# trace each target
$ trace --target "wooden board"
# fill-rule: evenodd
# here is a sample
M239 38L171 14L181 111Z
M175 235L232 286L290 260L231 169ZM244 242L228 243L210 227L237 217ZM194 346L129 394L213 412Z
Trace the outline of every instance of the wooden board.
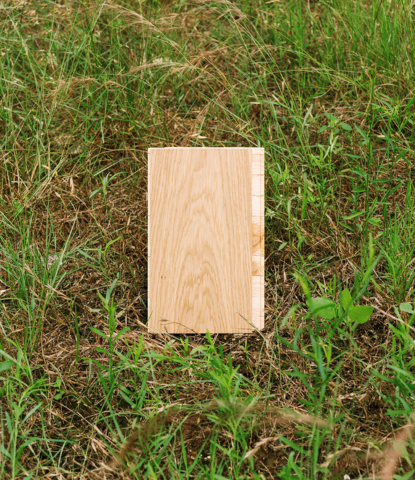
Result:
M149 328L150 332L192 333L244 333L263 328L264 318L264 151L260 148L167 148L163 149L149 149L148 206L148 300Z

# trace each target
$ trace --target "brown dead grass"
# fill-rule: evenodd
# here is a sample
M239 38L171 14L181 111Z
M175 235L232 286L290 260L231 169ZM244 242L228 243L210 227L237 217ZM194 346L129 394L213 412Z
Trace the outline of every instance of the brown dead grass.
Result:
M81 359L108 360L95 349L105 346L102 339L90 331L91 325L109 334L105 316L96 311L101 307L97 292L104 293L110 279L119 274L121 281L115 293L119 313L117 329L128 325L131 329L117 347L124 354L145 334L145 349L164 352L166 340L146 333L147 275L147 253L146 152L148 147L195 144L202 121L212 143L223 145L244 143L232 118L224 112L233 108L232 97L240 86L239 72L233 66L243 54L242 47L235 51L211 42L208 31L193 29L198 12L167 15L155 23L124 7L108 5L111 15L123 17L130 28L145 28L153 32L162 32L181 27L185 36L201 46L185 63L166 61L136 63L136 58L132 55L130 68L99 87L115 91L123 77L136 76L153 69L170 71L172 79L165 89L165 98L155 98L154 103L137 109L136 120L164 126L150 126L145 134L125 135L129 125L115 118L106 128L104 145L95 140L81 166L77 161L80 131L72 123L64 102L75 100L82 90L97 82L94 77L57 78L53 61L49 61L48 71L53 81L45 99L57 108L55 130L48 132L50 150L65 160L53 175L53 164L44 175L40 190L34 182L39 167L34 161L31 171L25 172L19 166L27 147L16 141L14 150L4 153L0 173L2 180L0 194L6 206L24 199L26 212L33 214L31 242L46 253L48 226L54 224L57 254L72 234L71 247L103 248L114 240L108 255L107 277L77 253L62 266L68 274L57 291L42 284L37 291L38 301L50 300L42 315L39 342L31 353L30 362L35 379L46 375L51 386L61 377L66 395L58 401L53 398L55 392L51 389L43 410L49 438L64 438L65 430L79 440L79 446L69 446L62 466L83 473L81 478L132 478L117 467L107 445L117 450L117 443L104 423L96 422L103 402L102 391L97 390L98 368ZM331 258L326 268L308 271L312 281L326 283L336 275L345 286L352 285L362 240L337 224L337 218L349 214L348 203L344 201L329 208L322 219L317 207L310 206L309 217L299 227L299 218L289 218L283 211L268 220L266 243L266 326L262 334L239 337L224 335L214 337L214 345L221 345L244 376L264 388L272 375L273 407L268 407L253 431L249 455L254 457L257 470L272 479L285 463L286 454L276 440L275 428L283 429L284 436L295 441L297 420L309 425L320 421L306 414L303 402L309 397L303 383L285 374L294 366L304 373L313 373L316 367L274 339L275 322L284 317L294 303L303 306L298 312L305 313L303 292L292 275L299 259L297 250L289 246L279 252L278 245L289 240L287 232L301 232L304 237L303 257L312 254L316 262ZM342 382L327 389L327 402L335 403L339 411L350 416L353 443L321 460L321 465L336 458L333 474L347 472L372 474L378 457L371 455L369 444L384 441L394 424L385 418L385 403L368 383L368 372L361 366L380 362L392 341L386 313L393 314L394 301L369 285L363 302L380 307L367 324L357 330L356 341L360 350L362 365L356 365L351 357L346 356L340 373ZM131 435L116 458L123 464L132 453L144 452L148 437L180 420L189 458L194 457L209 437L212 427L204 412L187 416L169 413L156 416ZM315 114L323 114L335 102L341 121L352 121L366 99L339 101L347 89L344 85L318 101ZM14 301L4 301L4 314L14 329L7 334L14 343L24 344L27 312ZM387 462L380 473L382 480L391 480L401 457L397 445L406 442L411 426L397 435L394 445L382 453ZM88 197L101 184L89 169L108 166L118 161L110 174L124 173L111 187L105 202L102 196ZM197 402L212 406L213 387L196 385L179 392L179 403L193 405ZM187 113L171 100L174 77L190 75L183 101L192 106ZM148 387L158 394L155 383L173 384L184 379L159 369ZM251 105L247 120L253 129L259 129L262 122L270 121L257 105ZM294 145L293 125L282 111L280 127L289 145ZM54 6L63 27L71 22L72 6ZM398 161L392 173L394 178L407 179L411 171L406 162ZM294 196L302 182L300 175L284 185L283 196ZM35 14L26 17L26 34L36 32L43 20ZM267 179L268 207L274 209L277 195L269 175ZM132 414L130 407L122 402L119 392L114 392L114 404L120 413ZM405 202L405 190L404 186L396 191L390 209ZM42 418L37 414L30 418L28 428L41 433ZM28 471L37 465L38 460L25 453L21 460ZM346 177L339 185L337 193L348 194L353 186ZM238 22L245 16L229 2L223 2ZM286 328L279 332L288 342L294 340L293 328ZM161 401L169 406L174 390L164 389ZM1 338L7 353L16 357L17 349ZM191 336L192 347L204 344L204 336ZM55 474L52 467L44 466L43 478L52 478ZM296 417L280 413L280 408L289 408L299 412ZM294 78L287 78L281 90L287 94ZM225 447L229 440L224 429L218 438ZM10 240L18 251L20 239L10 233ZM81 340L77 348L75 325L77 321ZM209 91L214 78L217 83L215 96ZM278 87L270 82L264 97ZM89 452L86 466L80 447ZM11 219L9 210L1 205L1 212ZM280 363L276 363L271 351L278 351ZM12 294L17 297L17 285L12 285ZM279 134L273 125L272 135L277 139ZM341 169L341 158L332 167ZM388 390L388 385L379 383L378 388ZM192 382L192 375L188 373L184 380ZM44 46L41 38L37 43L39 50ZM13 182L23 177L27 184ZM373 200L377 192L373 190L368 195ZM254 372L253 366L259 364L260 372ZM298 328L303 320L297 313ZM3 398L3 407L7 412L8 406ZM235 82L232 87L229 82L229 75ZM160 138L162 130L169 138ZM248 354L241 348L246 342ZM253 48L252 56L261 53ZM316 135L317 125L311 135Z

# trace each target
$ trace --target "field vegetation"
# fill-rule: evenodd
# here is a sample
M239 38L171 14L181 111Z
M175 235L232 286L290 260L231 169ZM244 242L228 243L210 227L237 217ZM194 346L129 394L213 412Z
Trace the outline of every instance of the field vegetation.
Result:
M415 477L414 423L415 382L415 241L414 149L415 131L415 6L411 0L169 0L108 0L3 0L0 11L0 479L17 479L357 479L408 480ZM154 336L147 333L147 148L170 146L264 147L266 152L266 328L251 335Z

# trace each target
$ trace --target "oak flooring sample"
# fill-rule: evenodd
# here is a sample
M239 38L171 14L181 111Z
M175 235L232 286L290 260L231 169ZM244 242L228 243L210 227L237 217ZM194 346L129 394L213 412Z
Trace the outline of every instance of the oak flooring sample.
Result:
M148 302L149 328L150 332L189 333L246 333L256 328L263 328L264 278L264 150L259 148L149 148L148 207Z

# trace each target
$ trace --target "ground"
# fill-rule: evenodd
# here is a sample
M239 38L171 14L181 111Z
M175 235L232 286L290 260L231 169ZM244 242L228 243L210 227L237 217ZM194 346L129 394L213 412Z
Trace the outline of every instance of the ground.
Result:
M138 1L115 2L6 0L0 8L0 158L0 479L206 479L315 479L357 478L408 479L415 477L412 443L414 390L414 191L414 6L410 0ZM147 148L167 146L221 146L264 147L266 154L266 272L265 329L250 335L153 336L147 333Z

